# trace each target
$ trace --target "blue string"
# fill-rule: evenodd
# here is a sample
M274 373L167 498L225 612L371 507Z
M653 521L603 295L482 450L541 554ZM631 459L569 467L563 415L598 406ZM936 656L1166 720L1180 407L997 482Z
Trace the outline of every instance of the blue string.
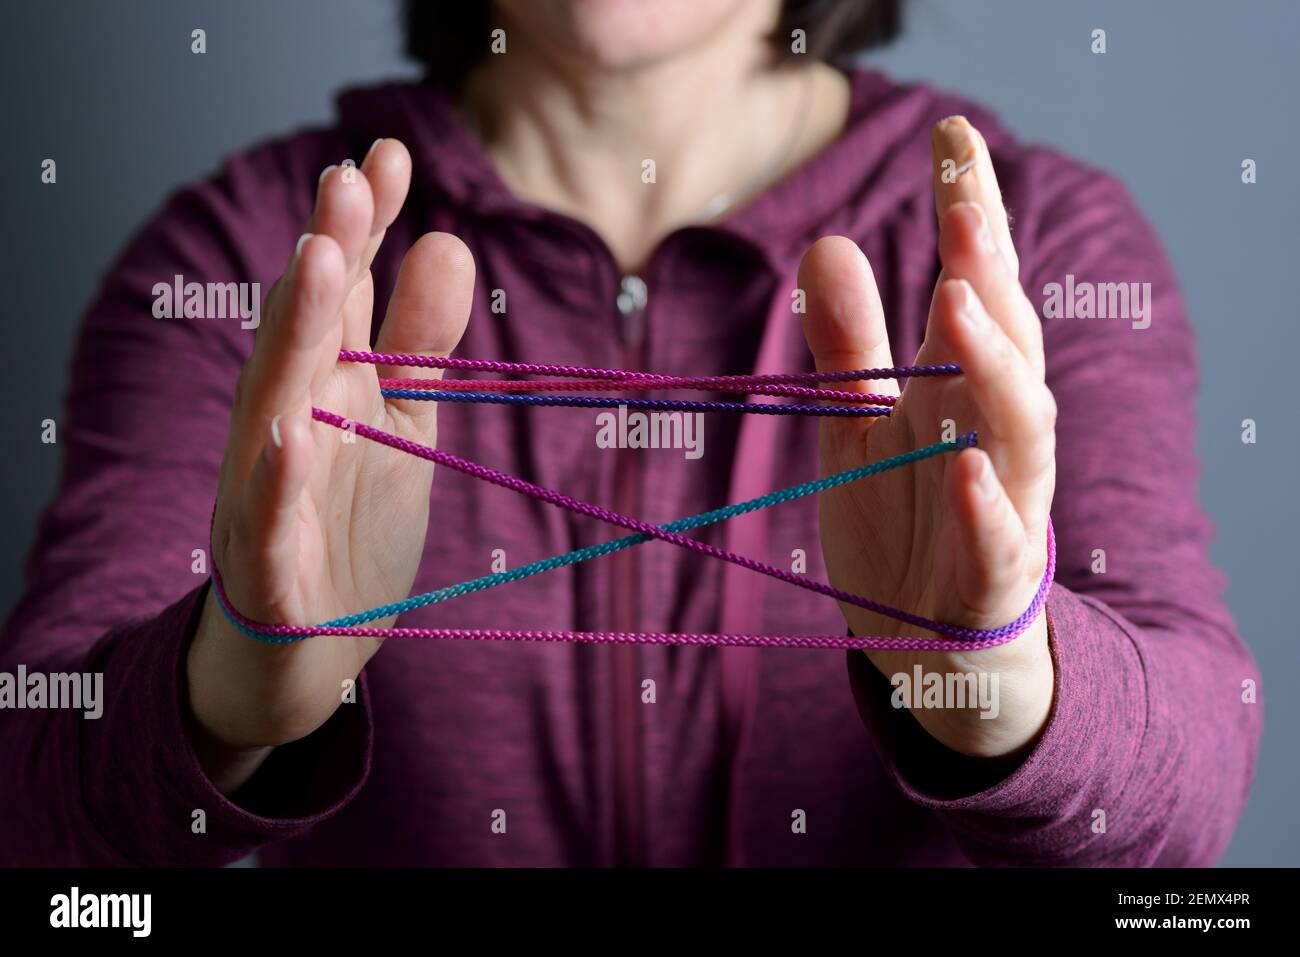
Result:
M799 415L849 417L889 416L891 409L884 407L856 406L826 406L814 405L644 399L595 396L556 396L486 392L395 389L381 389L384 398L413 400L563 407L578 407L646 409L709 412L723 411L775 415Z
M652 540L652 536L640 532L601 544L591 546L405 599L401 601L325 622L321 627L351 627L384 617L395 616L457 597L613 553ZM915 462L949 452L975 446L977 442L976 432L968 432L951 441L942 442L823 478L772 492L756 498L678 520L658 527L665 531L680 532L701 527L833 488ZM279 644L303 640L295 636L270 635L252 630L234 619L218 597L218 605L237 630L253 638Z

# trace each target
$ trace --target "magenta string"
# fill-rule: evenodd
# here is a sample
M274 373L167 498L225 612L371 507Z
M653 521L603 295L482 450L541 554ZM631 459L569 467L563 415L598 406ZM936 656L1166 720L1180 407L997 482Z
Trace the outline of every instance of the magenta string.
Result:
M526 363L419 355L379 353L340 350L339 361L389 366L431 368L609 381L636 380L660 383L682 378L647 372L546 364ZM960 367L954 364L936 364L834 372L784 373L759 375L706 377L712 381L741 385L810 384L820 382L836 382L960 375Z
M313 419L429 461L562 508L712 557L948 637L944 639L887 638L867 637L849 639L836 636L837 643L843 647L969 650L1000 644L1017 636L1034 621L1046 599L1054 573L1054 543L1049 526L1049 565L1031 607L1015 621L998 629L982 630L950 625L897 609L763 563L654 526L455 456L313 407ZM423 629L320 628L316 631L310 626L263 625L243 618L230 606L231 616L244 625L271 635L304 636L342 633L383 637L450 637L442 629L426 635ZM760 644L762 636L732 636Z
M978 650L1010 641L1027 629L1043 610L1054 579L1056 556L1054 532L1049 518L1047 527L1048 565L1030 607L1013 622L995 629L971 629L940 622L894 608L571 497L453 455L313 407L312 419L561 508L732 564L944 636L933 638L832 635L731 635L686 633L672 634L543 630L299 626L262 624L240 614L228 600L219 573L213 569L213 585L224 610L244 629L263 634L298 638L328 635L448 639L752 646L918 650ZM690 388L756 393L757 389L796 387L802 391L762 393L881 403L889 397L803 387L803 383L953 375L961 373L955 365L916 366L834 373L803 373L751 376L685 377L584 367L343 351L339 360L384 365L562 377L614 384L628 390ZM593 388L589 383L466 382L461 388L477 391L501 387L502 391L525 391L525 386L549 390ZM449 381L394 379L385 387L447 389Z
M962 651L982 650L1010 642L1020 635L1037 617L1045 602L1054 576L1056 556L1054 533L1049 519L1048 528L1048 566L1038 593L1024 617L1029 619L1000 637L983 640L934 639L903 636L889 637L842 635L760 635L738 634L616 632L609 631L529 630L352 626L346 627L267 625L246 617L236 610L226 594L220 574L214 566L212 578L218 600L227 614L248 631L299 639L328 636L388 638L417 638L441 640L548 641L604 644L609 643L813 648L822 649L831 648L869 650Z
M806 386L773 384L752 386L726 381L726 377L665 377L666 381L632 379L613 382L606 380L572 380L546 381L447 379L379 378L381 389L502 392L563 391L567 392L606 391L698 390L855 403L877 406L893 406L898 397L881 394L822 389Z

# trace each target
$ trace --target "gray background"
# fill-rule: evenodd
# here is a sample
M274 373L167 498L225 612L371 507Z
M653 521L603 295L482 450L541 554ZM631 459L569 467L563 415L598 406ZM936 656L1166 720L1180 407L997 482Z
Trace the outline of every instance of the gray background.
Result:
M1287 690L1300 672L1297 627L1284 598L1295 588L1297 429L1291 360L1300 347L1295 300L1283 290L1296 279L1299 136L1295 93L1300 87L1300 5L1292 0L1095 0L1086 4L1039 0L911 0L905 38L872 60L904 79L923 79L967 94L996 109L1023 138L1051 143L1122 176L1166 240L1198 330L1203 371L1198 442L1204 462L1202 496L1219 529L1214 558L1230 574L1230 603L1264 672L1267 704L1264 751L1249 807L1224 864L1300 865L1295 736L1300 730L1296 697ZM330 119L333 91L350 83L416 72L401 57L393 0L190 0L59 0L7 5L0 47L0 85L6 95L3 168L6 365L0 427L12 439L0 486L5 534L0 542L0 610L13 604L37 515L55 487L58 447L39 444L39 422L60 412L66 365L79 316L116 250L173 187L211 171L220 158L262 138ZM58 185L40 185L40 161L49 156L58 161ZM208 30L208 54L191 55L189 33L196 26ZM1246 416L1258 421L1258 444L1242 445L1239 425ZM1240 162L1248 156L1258 162L1258 184L1240 184ZM1089 52L1090 32L1107 30L1108 53Z

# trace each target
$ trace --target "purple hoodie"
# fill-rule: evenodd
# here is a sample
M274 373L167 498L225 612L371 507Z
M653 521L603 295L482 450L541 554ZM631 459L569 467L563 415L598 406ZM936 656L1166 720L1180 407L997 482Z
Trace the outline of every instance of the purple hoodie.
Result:
M607 248L587 225L514 198L436 87L396 84L342 95L339 124L267 144L229 161L214 179L176 193L113 267L81 330L59 440L66 459L59 495L42 520L23 595L0 640L0 671L104 672L104 714L96 721L69 710L0 710L0 862L39 864L217 865L257 851L263 864L600 865L1212 864L1225 849L1249 791L1260 731L1260 705L1243 702L1243 682L1258 676L1221 597L1224 579L1208 563L1211 527L1195 501L1194 343L1169 263L1120 183L1049 150L1018 145L985 110L945 95L855 71L851 121L839 140L762 196L717 224L681 229L662 240L640 276L649 292L643 309L618 307L622 278ZM205 779L188 741L184 656L207 586L202 557L235 380L254 340L236 319L155 319L155 283L256 281L269 290L309 216L319 172L386 136L402 138L416 161L412 194L374 263L379 318L405 248L426 230L449 230L469 244L479 268L475 304L459 356L708 374L811 370L791 296L799 257L821 235L844 234L860 244L877 273L896 359L908 362L920 343L938 266L930 167L930 125L960 111L987 137L1014 221L1025 289L1041 305L1048 283L1150 282L1149 329L1118 319L1045 318L1047 377L1059 405L1056 523L1060 568L1046 614L1056 669L1056 701L1045 733L1016 768L996 770L943 749L889 702L890 684L857 652L840 651L390 640L365 670L357 696L311 737L280 748L232 801ZM705 419L704 452L597 449L595 412L457 404L440 414L440 448L658 524L817 476L816 419L716 415ZM836 633L845 626L834 602L657 542L412 613L401 622L413 626ZM499 548L510 567L614 538L614 530L443 469L434 478L430 527L416 591L487 574ZM811 577L823 577L815 500L805 499L698 531L703 540L785 567L801 548Z

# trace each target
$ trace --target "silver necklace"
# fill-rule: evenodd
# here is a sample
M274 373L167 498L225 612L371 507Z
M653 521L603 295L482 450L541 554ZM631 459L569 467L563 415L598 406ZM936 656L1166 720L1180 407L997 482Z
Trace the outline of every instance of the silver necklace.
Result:
M798 104L780 151L754 176L748 179L739 189L720 193L713 197L695 218L694 222L707 222L722 216L743 199L767 187L781 175L797 148L806 124L811 100L813 74L811 70L805 74Z

